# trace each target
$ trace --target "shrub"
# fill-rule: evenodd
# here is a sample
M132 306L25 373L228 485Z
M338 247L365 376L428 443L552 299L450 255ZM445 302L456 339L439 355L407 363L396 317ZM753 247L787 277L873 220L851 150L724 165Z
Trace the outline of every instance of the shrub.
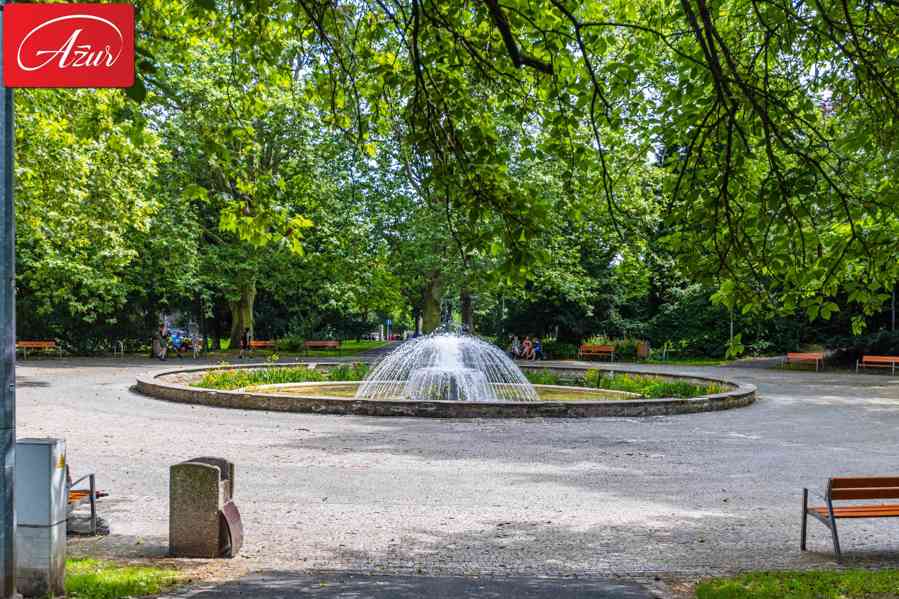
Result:
M637 356L637 348L638 340L626 338L627 339L621 339L614 342L616 358L627 360L635 360Z
M296 335L292 335L287 337L276 340L276 350L284 352L301 352L304 348L303 344L304 342L304 338Z
M563 384L562 379L558 373L548 369L541 369L524 372L529 382L533 384L548 385L559 385Z
M362 363L355 363L351 364L343 364L329 370L326 378L330 381L359 381L364 379L369 369L369 365Z
M579 347L575 344L553 340L546 340L542 342L544 353L547 359L563 360L566 359L573 359L577 357Z
M827 341L827 347L834 350L833 361L842 363L853 364L864 355L899 355L899 331L884 331L861 336L833 337Z
M671 397L686 398L718 393L725 390L724 386L714 383L706 384L694 383L686 380L668 379L652 375L620 373L609 373L591 368L585 375L583 382L584 386L636 393L650 399Z

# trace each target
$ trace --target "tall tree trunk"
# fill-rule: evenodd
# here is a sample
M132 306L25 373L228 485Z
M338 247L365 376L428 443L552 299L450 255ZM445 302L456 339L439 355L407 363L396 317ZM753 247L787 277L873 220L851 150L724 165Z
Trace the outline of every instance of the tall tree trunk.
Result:
M256 294L256 290L255 281L251 281L240 288L240 300L229 302L229 305L232 317L232 323L230 341L230 345L231 349L239 349L241 337L246 328L250 329L252 335L254 325L253 318L253 310Z
M422 332L426 334L432 332L440 325L441 311L442 281L439 273L435 272L431 274L428 285L425 290L423 299L422 312Z
M420 317L422 313L420 308L416 307L412 307L412 314L414 326L414 331L416 335L421 335L422 329Z
M222 329L221 322L216 312L214 312L210 320L212 335L212 342L211 351L221 351L221 345Z
M473 301L470 292L467 288L463 287L460 292L460 300L462 324L464 328L467 332L474 333L474 328Z

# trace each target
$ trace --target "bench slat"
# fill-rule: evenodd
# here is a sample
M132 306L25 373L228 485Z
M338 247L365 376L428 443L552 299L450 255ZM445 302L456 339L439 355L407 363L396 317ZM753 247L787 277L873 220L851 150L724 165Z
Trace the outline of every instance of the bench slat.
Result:
M899 477L893 476L872 476L868 477L835 477L831 479L830 484L832 489L850 488L860 488L899 487Z
M866 355L862 357L861 363L881 363L888 364L899 363L899 356L880 356Z
M830 494L832 500L855 500L878 499L899 499L899 487L880 487L878 488L853 488L833 489Z
M582 344L579 349L579 356L614 356L615 350L614 345Z
M89 499L90 495L90 491L86 490L69 490L68 504L77 504Z
M790 360L823 360L824 354L819 352L809 353L796 353L788 352L786 357Z
M316 348L339 348L341 342L334 340L324 340L320 341L305 341L304 346L309 349Z
M15 345L19 348L38 349L55 349L56 345L55 341L17 341Z
M870 518L893 517L899 517L899 505L873 505L869 506L845 507L834 508L834 517L839 519L846 518ZM830 517L827 507L816 507L809 510L826 519Z

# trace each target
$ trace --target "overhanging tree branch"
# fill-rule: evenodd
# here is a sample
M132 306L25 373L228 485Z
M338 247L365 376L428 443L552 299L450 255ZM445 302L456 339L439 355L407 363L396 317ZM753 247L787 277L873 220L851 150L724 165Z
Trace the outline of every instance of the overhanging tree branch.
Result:
M507 18L497 0L483 0L484 4L488 7L492 20L500 32L509 55L516 67L520 68L526 66L547 74L553 74L553 65L551 64L521 52L513 35Z

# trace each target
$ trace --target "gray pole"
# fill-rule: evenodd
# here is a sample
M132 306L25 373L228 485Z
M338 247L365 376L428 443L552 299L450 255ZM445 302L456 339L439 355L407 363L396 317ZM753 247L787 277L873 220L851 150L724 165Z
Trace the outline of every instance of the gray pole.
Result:
M13 150L14 140L13 117L13 91L2 85L2 60L0 60L0 189L2 193L0 212L0 457L3 461L0 473L0 569L1 598L7 599L15 596L15 514L14 505L15 429L15 221L13 194ZM7 4L7 0L0 0L0 8Z

